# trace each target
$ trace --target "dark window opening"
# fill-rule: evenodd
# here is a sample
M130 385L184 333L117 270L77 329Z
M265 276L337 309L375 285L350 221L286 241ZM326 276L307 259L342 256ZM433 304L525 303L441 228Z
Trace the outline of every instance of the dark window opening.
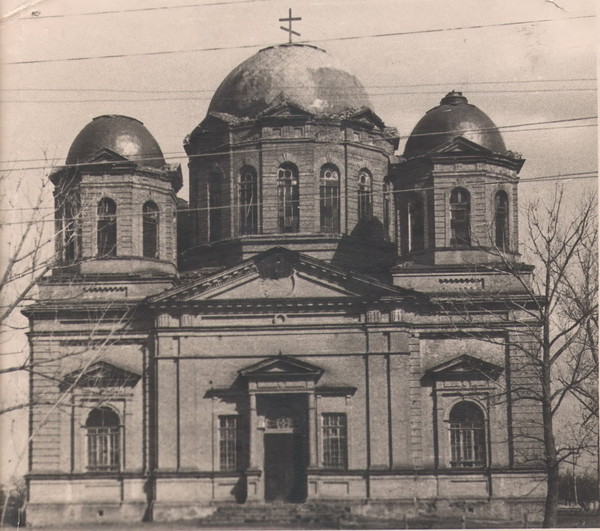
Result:
M103 198L98 205L97 241L98 257L113 257L117 255L117 208L115 202L108 198Z
M373 211L372 196L372 181L371 174L366 170L364 169L360 171L358 179L358 215L359 221L364 220L371 220Z
M87 450L88 458L87 469L90 471L118 471L120 467L121 443L119 416L109 408L103 407L92 410L88 416L85 427L87 436Z
M400 247L401 253L408 253L425 250L425 216L424 201L422 196L416 193L404 193L399 197L398 218L398 223L400 234Z
M157 205L153 201L148 201L143 206L142 225L143 239L143 257L158 258L158 241L159 219L159 210Z
M450 198L451 224L451 245L457 247L466 247L471 245L470 222L470 196L468 191L462 188L457 188L452 191Z
M506 192L502 191L498 191L495 196L495 244L498 249L503 250L507 250L509 246L509 233L508 210L508 196Z
M298 233L300 228L299 219L299 187L298 170L293 164L285 163L278 170L277 176L278 220L278 233Z
M391 229L392 206L393 204L393 187L391 183L386 179L384 180L383 197L383 217L384 235L387 240L392 240Z
M258 234L258 184L256 171L251 167L247 167L242 169L240 176L239 194L240 216L240 235Z
M209 237L209 241L213 242L221 240L222 236L222 220L223 216L222 199L222 180L220 175L214 173L209 175L208 185Z
M339 233L340 229L339 210L340 197L339 196L339 170L335 166L327 164L321 168L320 181L320 231L324 233Z
M81 231L79 219L79 204L73 196L66 199L61 211L62 225L58 230L62 230L62 257L65 262L73 262L80 258L80 251Z
M452 467L461 468L471 468L482 467L486 465L486 441L484 416L480 408L471 402L460 402L453 407L449 415L450 427L451 459L450 463Z
M347 469L348 465L347 452L347 421L346 414L340 413L328 413L322 415L323 443L323 466L327 468L343 469Z

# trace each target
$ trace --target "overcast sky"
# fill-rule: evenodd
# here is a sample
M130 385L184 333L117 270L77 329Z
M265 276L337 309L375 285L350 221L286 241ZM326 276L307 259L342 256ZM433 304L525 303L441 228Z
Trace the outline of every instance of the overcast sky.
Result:
M27 2L28 7L0 23L1 76L0 109L0 167L33 183L45 176L40 159L48 158L54 164L63 164L70 145L79 131L96 115L121 114L141 119L158 141L169 162L181 162L187 182L187 165L182 146L183 139L205 116L212 92L233 68L262 47L288 41L277 19L287 16L289 6L303 20L294 27L302 34L300 40L322 47L340 59L366 86L377 114L405 138L422 115L451 90L459 90L501 126L593 117L597 115L596 72L596 19L587 17L595 14L595 0L354 0L86 0L40 0ZM527 160L522 172L521 200L535 197L555 184L549 181L530 182L531 177L597 171L597 119L531 126L529 131L501 130L508 149L521 153ZM595 179L564 181L572 194L597 186ZM23 1L1 0L0 15L5 15L23 5ZM72 59L122 54L119 58ZM486 28L455 30L451 28L482 25ZM397 35L346 39L381 34ZM180 194L187 199L187 185ZM449 30L417 33L434 29Z

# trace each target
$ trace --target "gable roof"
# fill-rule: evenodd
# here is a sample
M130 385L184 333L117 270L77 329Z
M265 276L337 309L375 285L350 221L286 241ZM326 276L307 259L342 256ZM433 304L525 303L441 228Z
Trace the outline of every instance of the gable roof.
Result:
M99 361L94 363L82 370L73 371L62 378L63 386L88 387L134 387L142 376L104 361Z
M429 369L424 373L427 378L438 380L469 379L496 379L503 372L504 368L496 364L482 360L467 354L464 354Z
M383 283L372 277L340 268L303 254L280 247L275 247L230 267L209 275L189 282L147 299L150 305L167 305L185 302L190 303L215 299L240 299L244 300L278 298L348 298L374 301L383 298L397 299L423 297L419 292ZM290 293L276 293L270 296L258 287L261 281L284 279L290 282ZM312 286L313 293L304 293L297 286ZM256 286L247 287L255 281Z

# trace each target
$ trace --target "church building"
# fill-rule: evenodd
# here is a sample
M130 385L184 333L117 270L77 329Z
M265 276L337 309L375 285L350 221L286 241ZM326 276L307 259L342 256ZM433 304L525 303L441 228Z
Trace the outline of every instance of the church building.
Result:
M119 114L95 117L74 139L64 165L52 171L56 210L56 259L51 273L40 282L38 301L24 310L30 321L31 358L37 369L30 379L31 398L27 517L29 525L81 522L158 521L208 517L224 505L341 504L358 513L462 515L502 518L540 511L545 493L541 408L521 391L538 384L525 360L531 341L525 289L533 268L520 262L518 227L518 174L525 160L507 148L494 122L459 92L450 92L416 124L402 155L398 152L399 134L378 116L362 84L325 51L311 45L287 44L263 49L232 70L214 94L205 118L184 140L188 163L189 200L178 198L184 177L180 165L167 163L156 140L140 121Z

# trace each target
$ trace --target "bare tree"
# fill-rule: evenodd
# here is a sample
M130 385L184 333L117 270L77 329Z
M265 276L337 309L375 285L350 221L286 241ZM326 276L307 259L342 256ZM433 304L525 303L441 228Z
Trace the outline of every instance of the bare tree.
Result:
M0 349L0 376L4 392L0 404L0 416L23 415L25 410L35 407L37 420L15 453L12 467L16 474L26 455L29 444L38 434L50 416L70 405L69 396L88 368L103 357L108 347L126 332L135 313L135 305L122 309L110 301L92 304L88 312L80 317L88 323L80 328L78 346L60 351L50 356L34 356L27 341L26 332L30 326L21 312L36 299L36 291L40 281L52 271L59 271L63 266L56 252L55 241L72 233L74 219L57 223L56 215L65 205L60 193L52 195L51 181L41 175L38 179L26 179L11 172L0 172L0 184L4 193L2 199L2 216L0 220ZM43 380L51 382L52 386L37 386L33 393L29 393L27 382L30 375L36 381ZM66 381L63 372L66 365L77 368L78 377ZM2 522L8 506L8 497L0 510L0 522ZM98 403L105 399L99 391ZM72 260L67 267L74 267Z
M500 293L492 295L509 309L503 323L505 329L523 334L530 339L525 342L511 342L510 347L520 353L520 370L527 372L532 379L526 384L513 385L509 391L515 399L529 400L539 404L541 411L540 437L530 433L524 436L540 441L545 451L543 459L547 480L543 527L555 527L557 522L559 468L562 463L596 447L598 439L598 354L598 313L597 198L594 192L577 203L567 201L563 188L557 186L549 202L538 198L527 205L524 212L525 226L523 253L525 261L535 267L530 275L524 274L522 266L508 258L507 254L496 248L491 250L498 259L492 269L510 274L520 284L519 295ZM583 410L581 417L571 415L571 422L560 431L556 421L559 410L575 398Z

